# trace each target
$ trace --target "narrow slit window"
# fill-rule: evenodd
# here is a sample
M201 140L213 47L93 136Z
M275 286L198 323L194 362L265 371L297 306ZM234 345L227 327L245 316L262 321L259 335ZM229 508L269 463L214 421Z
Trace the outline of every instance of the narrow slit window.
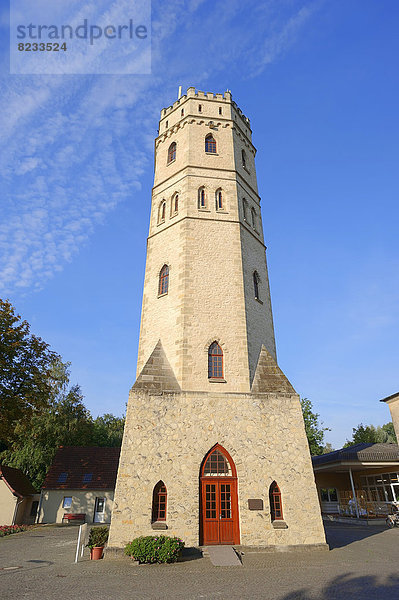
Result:
M202 106L200 103L198 106L198 112L202 113L200 112L202 112Z
M246 200L247 199L243 199L242 205L243 207L243 217L244 221L248 222L248 204Z
M203 187L199 188L198 197L198 206L201 210L202 209L206 208L206 198L205 189L206 188Z
M168 293L169 275L169 269L168 265L164 265L161 270L160 272L159 279L159 286L158 293L160 296Z
M160 204L159 208L158 221L159 224L164 222L165 221L166 211L166 202L164 199Z
M256 212L254 208L252 206L251 211L252 226L255 231L257 227L255 226L257 225L256 220Z
M219 115L222 115L222 107L219 107Z
M242 165L245 169L247 165L246 164L246 155L245 150L242 150Z
M222 349L216 341L209 346L208 353L208 379L223 379L223 353Z
M176 194L173 201L173 210L174 214L176 214L178 213L179 203L179 198L178 194Z
M153 494L152 513L152 522L162 521L166 521L167 499L167 490L165 485L163 481L159 481L154 488Z
M181 111L181 115L183 118L184 114L184 110L182 107Z
M255 299L259 300L260 299L259 294L259 285L260 279L258 274L256 270L253 274L253 278L254 290Z
M223 210L224 206L224 204L223 193L221 189L218 189L216 192L216 210Z

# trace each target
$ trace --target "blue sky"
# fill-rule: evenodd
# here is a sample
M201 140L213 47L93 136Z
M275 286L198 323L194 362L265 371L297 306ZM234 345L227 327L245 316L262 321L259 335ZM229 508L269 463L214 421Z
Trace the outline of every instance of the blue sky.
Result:
M180 0L152 3L152 75L9 75L7 2L1 1L1 98L0 297L8 297L36 332L71 364L72 381L81 384L87 406L95 415L107 412L122 414L135 373L153 169L153 144L161 108L174 102L179 85L219 93L231 88L235 101L250 118L257 155L257 171L268 256L279 363L301 396L309 398L330 430L326 439L339 448L359 422L381 424L389 421L389 409L377 400L398 390L399 257L398 252L398 44L399 6L396 0L301 1L297 0L239 1ZM116 0L112 6L123 15L126 2Z

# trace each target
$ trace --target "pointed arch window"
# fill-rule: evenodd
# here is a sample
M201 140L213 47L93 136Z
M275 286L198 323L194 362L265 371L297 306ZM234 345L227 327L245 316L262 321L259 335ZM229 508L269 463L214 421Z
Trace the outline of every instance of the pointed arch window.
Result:
M160 271L159 280L158 296L164 295L168 293L169 277L169 269L168 265L165 264Z
M198 208L201 209L205 209L206 207L206 196L205 189L204 187L200 187L198 191Z
M257 271L254 271L253 276L254 291L255 299L259 300L260 299L259 292L259 284L260 280L259 275Z
M251 211L252 226L256 231L256 212L254 208L252 206Z
M241 153L242 159L242 165L245 169L246 167L246 154L244 149L243 148Z
M246 199L244 198L242 202L243 210L243 218L246 223L248 220L248 203Z
M216 195L216 210L223 210L224 208L224 200L223 193L222 189L218 188L220 189L216 190L215 197Z
M168 164L176 159L176 144L175 142L171 142L173 143L169 146L168 153Z
M163 199L159 206L158 217L158 224L160 224L164 222L165 221L166 211L166 201L164 200Z
M232 471L230 463L225 455L221 451L220 449L216 448L208 456L203 467L202 476L212 476L216 477L223 476L232 476Z
M216 341L209 346L208 353L208 379L223 379L223 353L222 349Z
M205 138L205 152L210 153L216 153L216 141L214 138L212 134L208 134Z
M269 491L269 495L271 516L271 521L279 520L283 520L283 512L282 505L281 492L275 480L270 487Z
M178 213L179 203L179 195L176 193L172 199L172 214L176 214Z
M165 485L163 481L159 481L155 486L153 491L152 514L152 522L162 521L166 521L167 501L167 490Z

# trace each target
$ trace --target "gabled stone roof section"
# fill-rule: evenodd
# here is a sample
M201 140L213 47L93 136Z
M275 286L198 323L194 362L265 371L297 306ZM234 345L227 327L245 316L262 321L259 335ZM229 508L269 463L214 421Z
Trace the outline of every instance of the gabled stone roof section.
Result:
M271 355L267 350L263 344L262 346L251 390L252 393L283 393L296 394L294 389Z
M163 348L161 341L160 339L156 345L147 362L143 368L131 390L143 390L154 393L171 392L180 392L181 388L170 365Z

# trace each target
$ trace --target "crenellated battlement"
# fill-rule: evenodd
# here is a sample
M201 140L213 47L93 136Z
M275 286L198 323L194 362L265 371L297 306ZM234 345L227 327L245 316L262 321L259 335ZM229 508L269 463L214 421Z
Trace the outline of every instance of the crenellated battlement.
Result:
M235 112L243 121L246 127L250 128L250 120L242 111L232 99L232 95L230 90L226 90L224 94L218 93L206 92L198 90L194 87L189 87L186 93L176 100L173 104L168 107L164 107L161 111L161 116L160 121L167 117L179 107L183 105L188 99L195 99L220 103L231 105Z

